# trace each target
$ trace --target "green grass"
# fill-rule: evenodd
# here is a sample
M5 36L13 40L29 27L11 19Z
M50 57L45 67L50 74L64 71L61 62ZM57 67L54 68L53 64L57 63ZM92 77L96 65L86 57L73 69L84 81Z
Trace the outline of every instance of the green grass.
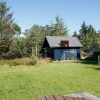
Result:
M6 65L1 65L0 68L0 100L36 100L39 96L55 94L56 95L63 95L67 94L83 92L86 91L91 93L99 97L100 97L100 66L93 64L85 64L74 62L51 62L53 63L40 64L33 66L14 66L10 67Z

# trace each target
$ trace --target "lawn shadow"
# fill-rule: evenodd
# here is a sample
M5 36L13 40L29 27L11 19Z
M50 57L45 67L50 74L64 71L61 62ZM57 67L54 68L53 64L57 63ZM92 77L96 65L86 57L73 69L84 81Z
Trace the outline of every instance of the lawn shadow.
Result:
M90 68L100 71L100 67L96 66L92 67L94 66L90 67L86 67L89 68Z
M94 60L95 61L83 60L82 59L78 62L85 64L98 65L98 62Z
M100 67L94 67L94 69L99 70L100 70Z
M97 61L91 61L81 60L77 63L87 64L85 65L92 65L90 66L85 66L88 68L92 68L96 70L100 70L100 64L99 66ZM95 66L94 67L94 65L95 65Z

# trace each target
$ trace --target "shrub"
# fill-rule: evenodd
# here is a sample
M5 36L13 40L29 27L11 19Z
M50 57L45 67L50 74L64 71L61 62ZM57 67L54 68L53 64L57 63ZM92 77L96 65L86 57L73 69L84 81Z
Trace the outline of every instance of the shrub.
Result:
M92 61L98 61L98 57L100 54L100 52L93 52L93 54L85 59L85 60Z
M32 54L32 61L30 63L31 65L35 65L37 63L37 59L35 55L36 54Z
M9 52L5 53L2 53L2 55L0 55L0 59L4 59L7 60L12 59L21 58L23 56L19 53L21 52Z

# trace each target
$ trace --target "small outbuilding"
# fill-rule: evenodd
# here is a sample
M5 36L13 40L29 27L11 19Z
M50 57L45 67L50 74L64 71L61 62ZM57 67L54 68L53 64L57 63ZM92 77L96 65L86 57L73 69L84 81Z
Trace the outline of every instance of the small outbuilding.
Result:
M41 50L44 57L46 57L56 60L68 60L66 59L73 60L80 59L80 49L82 46L82 45L79 40L75 37L68 37L64 36L66 37L56 36L46 36L44 42L43 43L42 50Z

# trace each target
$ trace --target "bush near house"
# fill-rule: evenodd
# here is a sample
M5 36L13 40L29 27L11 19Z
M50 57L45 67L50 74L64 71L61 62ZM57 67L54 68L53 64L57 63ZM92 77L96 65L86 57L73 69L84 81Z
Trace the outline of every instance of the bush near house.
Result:
M32 54L32 59L30 63L31 65L35 65L37 62L37 57L34 55L36 54Z
M84 60L93 61L98 61L98 56L100 55L100 51L98 52L94 52L89 56Z

